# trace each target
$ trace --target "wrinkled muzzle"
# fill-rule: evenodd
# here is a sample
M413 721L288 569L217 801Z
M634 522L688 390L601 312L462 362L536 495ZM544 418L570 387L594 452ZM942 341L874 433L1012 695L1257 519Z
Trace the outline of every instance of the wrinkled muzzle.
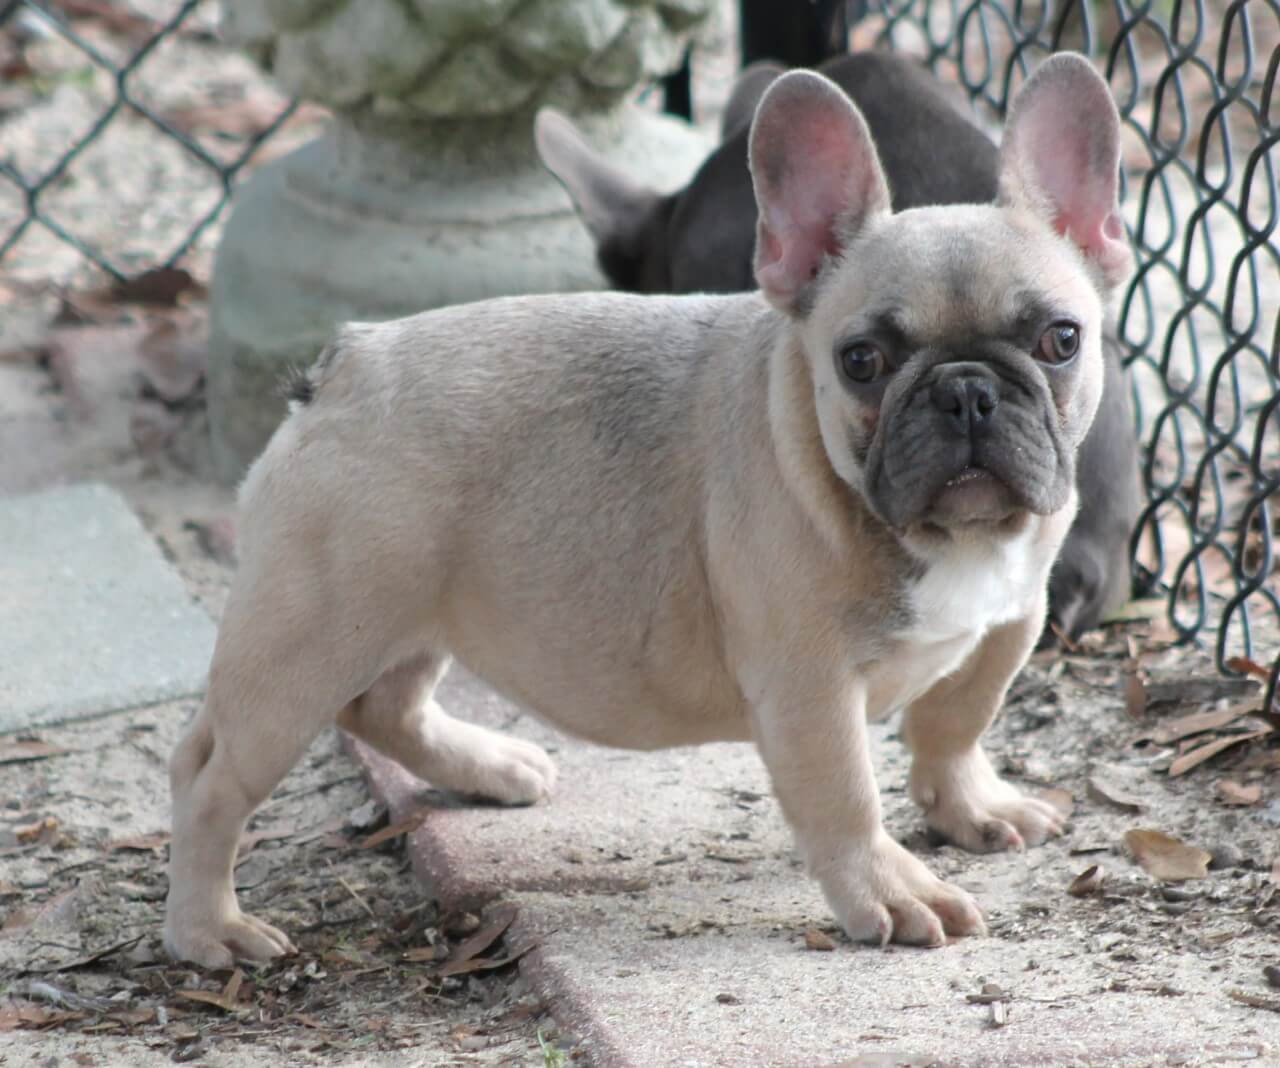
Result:
M938 364L896 396L887 391L866 467L869 502L888 523L899 528L923 521L944 526L966 523L999 522L1022 510L1047 516L1067 504L1074 475L1074 457L1057 428L1057 415L1051 393L1042 378L976 362L958 361Z

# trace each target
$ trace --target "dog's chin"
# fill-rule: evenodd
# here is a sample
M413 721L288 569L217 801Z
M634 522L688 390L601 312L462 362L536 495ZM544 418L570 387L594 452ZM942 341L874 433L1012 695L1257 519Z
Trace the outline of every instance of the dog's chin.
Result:
M967 467L948 479L933 498L923 518L926 523L946 527L976 524L1003 524L1026 508L1006 482L983 468Z

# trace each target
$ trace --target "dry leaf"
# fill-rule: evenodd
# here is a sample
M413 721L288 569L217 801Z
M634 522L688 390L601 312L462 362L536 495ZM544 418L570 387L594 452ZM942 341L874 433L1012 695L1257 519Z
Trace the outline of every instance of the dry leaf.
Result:
M111 296L118 301L128 303L137 303L167 306L177 306L179 296L189 291L198 296L203 294L203 289L186 269L174 267L161 267L145 271L139 275L119 283L112 289Z
M365 850L374 848L392 839L416 830L425 820L428 813L424 810L419 810L404 819L372 833L360 842L358 848Z
M447 962L438 969L435 974L441 978L483 971L500 969L516 962L536 946L532 944L504 957L496 958L473 958L468 960L455 962Z
M50 1009L28 1001L11 1001L0 1005L0 1033L22 1028L41 1029L52 1027L58 1024L84 1018L83 1013Z
M1238 989L1232 989L1227 992L1229 997L1236 1002L1252 1007L1280 1013L1280 999L1257 996Z
M1206 877L1211 854L1199 848L1187 845L1168 835L1152 829L1134 829L1126 832L1124 836L1125 843L1140 866L1152 876L1164 882L1177 882Z
M30 824L14 827L14 833L18 842L24 844L35 844L48 841L52 835L56 834L59 824L56 818L52 816L47 816Z
M1094 864L1087 868L1072 881L1068 888L1068 892L1071 896L1084 897L1096 893L1101 889L1105 879L1105 871L1102 866Z
M835 950L835 943L827 934L815 928L806 928L804 935L804 943L806 948L815 951L827 952Z
M447 948L442 944L421 946L407 950L402 956L402 959L409 962L442 961L448 956Z
M106 29L138 43L143 43L157 34L162 27L153 18L125 9L125 5L117 5L106 0L57 0L57 6L65 18L76 20L84 19L99 22Z
M1252 732L1220 738L1199 746L1184 753L1174 760L1168 770L1169 777L1177 777L1193 769L1214 756L1233 746L1259 738L1271 733L1270 727Z
M1224 804L1234 806L1250 806L1258 803L1262 796L1262 788L1260 784L1243 785L1233 780L1221 780L1217 785L1219 800Z
M236 968L221 992L216 992L197 990L180 990L176 992L178 996L187 1000L210 1005L232 1014L246 1011L250 1006L238 1003L237 998L244 980L244 973Z
M128 837L110 842L106 846L107 852L113 852L125 850L134 851L157 851L165 846L169 840L169 834L165 832L156 832L151 834Z
M1040 791L1038 796L1042 800L1050 804L1064 816L1069 817L1074 810L1075 800L1071 791L1062 788L1050 787Z
M1087 790L1090 797L1094 800L1109 804L1124 811L1136 813L1143 811L1146 807L1145 802L1134 794L1127 792L1114 779L1115 771L1105 767L1100 767L1092 773L1087 781Z
M455 947L441 971L441 975L458 973L444 971L445 968L454 968L472 959L495 943L508 928L517 915L517 907L508 905L494 910L491 921Z
M1145 714L1148 701L1146 684L1140 672L1134 670L1125 675L1125 689L1126 711L1130 719L1141 720Z
M292 824L279 823L247 831L242 835L237 848L237 855L238 861L263 842L279 840L294 837L298 829Z
M1107 624L1158 620L1164 616L1167 603L1164 598L1147 598L1128 601L1120 607L1104 615L1099 622Z
M1256 702L1242 702L1223 709L1196 713L1161 722L1155 729L1140 736L1144 740L1150 740L1162 745L1166 745L1196 734L1220 729L1247 714L1258 711L1259 707Z
M1204 705L1224 698L1242 700L1257 696L1260 691L1259 683L1251 679L1216 676L1186 676L1177 678L1167 678L1156 681L1148 681L1146 688L1149 708L1166 705L1177 707Z
M73 752L73 750L54 746L42 741L31 739L0 743L0 764L6 764L40 760Z
M134 947L141 941L144 935L140 934L131 938L111 944L103 948L61 964L45 968L31 968L31 972L58 973L76 970L92 965L109 956Z
M1270 675L1269 670L1251 659L1241 656L1236 656L1226 660L1225 665L1228 670L1251 676L1265 683L1269 681Z

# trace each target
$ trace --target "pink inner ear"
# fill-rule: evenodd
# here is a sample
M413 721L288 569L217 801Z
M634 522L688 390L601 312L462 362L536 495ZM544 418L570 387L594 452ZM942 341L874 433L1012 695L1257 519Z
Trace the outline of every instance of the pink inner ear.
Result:
M1025 200L1102 269L1106 278L1114 280L1127 271L1130 257L1117 207L1118 183L1118 123L1105 84L1087 69L1070 69L1060 65L1046 78L1036 78L1023 89L1027 97L1016 104L1009 133L1009 165Z
M766 96L752 130L751 161L760 213L755 265L757 280L768 297L782 307L792 306L800 292L817 276L826 257L840 254L846 238L868 212L888 205L888 194L864 123L837 88L811 74L800 79L784 76Z

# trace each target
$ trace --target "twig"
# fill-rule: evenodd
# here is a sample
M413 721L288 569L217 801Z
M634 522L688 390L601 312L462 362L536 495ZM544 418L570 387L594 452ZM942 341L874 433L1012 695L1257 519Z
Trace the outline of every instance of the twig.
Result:
M356 902L367 914L372 919L376 921L377 917L371 908L348 882L340 875L336 875L337 880L347 891Z

